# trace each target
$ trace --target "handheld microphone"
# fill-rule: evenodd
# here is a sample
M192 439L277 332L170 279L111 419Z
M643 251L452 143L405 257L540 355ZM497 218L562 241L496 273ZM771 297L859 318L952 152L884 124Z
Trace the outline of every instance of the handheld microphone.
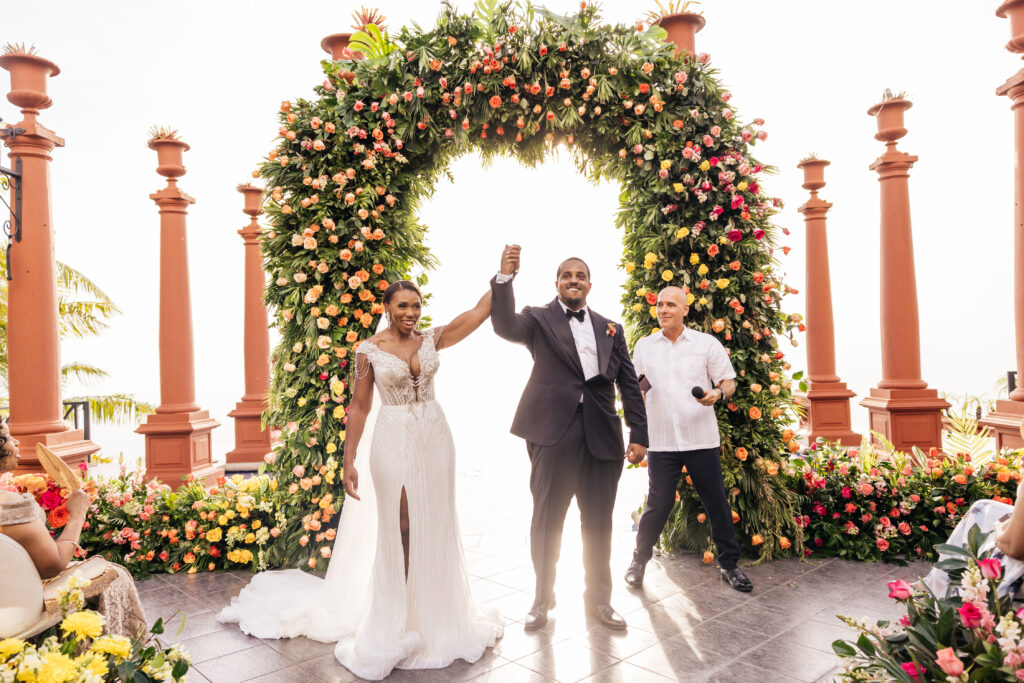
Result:
M698 386L694 386L691 390L691 394L697 399L702 399L707 394L702 388Z

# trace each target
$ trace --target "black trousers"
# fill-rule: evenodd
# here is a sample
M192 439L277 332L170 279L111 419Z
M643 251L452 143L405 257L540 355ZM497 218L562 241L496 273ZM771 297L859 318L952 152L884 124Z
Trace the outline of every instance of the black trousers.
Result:
M535 602L550 604L554 598L553 591L565 517L572 498L576 497L581 516L585 585L584 599L591 604L609 604L612 587L610 561L613 511L619 479L623 469L623 459L611 461L594 458L586 448L582 410L578 410L566 434L555 444L547 447L527 442L531 463L530 486L534 504L531 528L531 554L536 576Z
M682 475L681 470L685 466L710 520L712 537L718 549L720 566L725 569L735 568L740 557L740 548L735 532L731 511L724 486L720 456L720 447L687 451L661 451L648 453L649 490L646 508L639 522L636 545L637 559L644 563L651 558L653 549L673 508L678 481Z

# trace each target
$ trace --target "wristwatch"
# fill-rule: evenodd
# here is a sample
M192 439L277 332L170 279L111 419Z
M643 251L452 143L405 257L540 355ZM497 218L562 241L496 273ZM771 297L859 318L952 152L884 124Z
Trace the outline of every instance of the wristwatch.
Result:
M716 398L715 404L721 401L725 398L724 390L718 387L714 388L719 391L719 396L720 397Z

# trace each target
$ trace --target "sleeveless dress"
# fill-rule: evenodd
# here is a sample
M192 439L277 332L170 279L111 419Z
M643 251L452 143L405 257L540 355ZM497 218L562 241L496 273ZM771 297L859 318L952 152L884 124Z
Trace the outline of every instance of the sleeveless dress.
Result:
M434 377L440 365L436 344L443 328L425 330L418 353L420 372L415 378L407 362L365 340L356 352L356 381L365 378L372 367L379 406L368 453L369 469L361 451L356 460L360 475L360 503L346 498L328 573L324 580L297 570L259 573L219 616L222 621L237 621L244 632L263 638L303 636L336 643L336 658L359 678L379 681L395 669L442 669L458 659L474 662L503 635L503 622L498 612L477 607L470 591L455 503L455 447L444 413L434 397ZM348 508L366 503L369 476L376 501L375 546L367 584L357 579L358 549L346 546L360 530L350 530L344 518ZM407 496L409 523L409 566L406 578L400 523L400 502L403 488Z

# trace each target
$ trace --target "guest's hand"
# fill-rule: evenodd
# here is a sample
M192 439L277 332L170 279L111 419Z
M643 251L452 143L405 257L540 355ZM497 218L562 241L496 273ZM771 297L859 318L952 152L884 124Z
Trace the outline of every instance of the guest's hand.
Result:
M84 519L88 511L90 504L90 500L88 494L84 491L80 489L71 492L67 500L66 504L70 517L78 516Z
M518 245L506 245L501 258L500 272L505 275L512 275L518 272L520 264L520 255L521 247Z
M724 392L720 388L715 388L705 393L704 398L697 399L700 404L706 406L713 406L718 401L720 397L724 396Z
M360 498L357 492L358 490L358 473L354 465L349 466L344 468L343 483L347 495L358 501Z
M630 443L625 454L625 458L632 464L638 464L642 462L646 456L647 452L647 447L634 443Z

